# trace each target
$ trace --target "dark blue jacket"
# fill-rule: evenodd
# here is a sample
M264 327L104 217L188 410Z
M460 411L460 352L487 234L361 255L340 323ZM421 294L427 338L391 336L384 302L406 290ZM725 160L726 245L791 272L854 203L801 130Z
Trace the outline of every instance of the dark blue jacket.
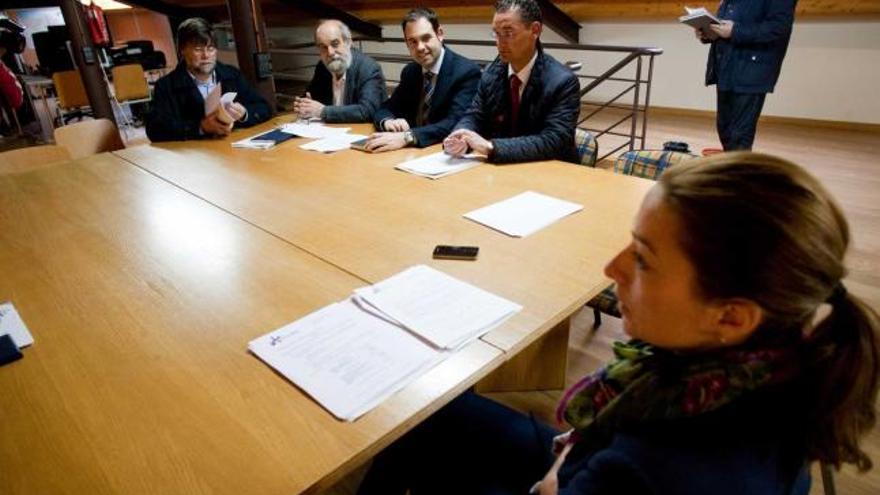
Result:
M720 39L712 42L708 59L706 78L706 85L717 84L719 90L741 93L763 93L772 92L779 76L783 59L789 43L797 0L723 0L718 11L718 18L735 22L731 39Z
M387 91L384 76L377 62L356 49L351 48L352 62L346 73L346 79L342 105L334 106L333 101L332 75L320 61L316 66L313 77L307 89L313 99L325 105L322 117L325 122L335 123L348 122L372 122L374 113L387 97Z
M806 463L804 408L797 406L805 391L789 386L782 386L737 401L716 411L688 419L660 421L616 433L608 446L595 452L578 452L576 447L569 455L559 474L561 495L590 495L611 493L699 495L807 495L811 483Z
M539 43L537 58L521 98L517 122L511 122L510 90L507 64L498 59L485 69L472 105L455 128L471 129L492 142L494 151L488 160L494 163L524 162L555 159L578 163L578 155L575 147L574 136L580 106L579 81L572 71L544 52Z
M146 118L146 134L152 142L196 139L206 137L200 131L200 124L205 115L204 108L204 99L188 71L183 60L173 71L160 79L155 86L151 110ZM234 67L217 62L215 69L215 74L223 93L237 92L235 100L247 109L247 120L234 123L238 127L248 127L267 120L271 115L271 109L265 100L245 79L239 70Z
M420 108L423 88L423 69L419 64L412 62L406 65L401 72L400 83L391 96L376 113L374 120L377 129L381 131L380 123L385 119L404 118L408 122L419 147L425 147L442 141L451 131L470 105L476 91L480 78L480 69L477 64L445 47L442 65L437 76L428 114L428 124L416 128L417 114Z

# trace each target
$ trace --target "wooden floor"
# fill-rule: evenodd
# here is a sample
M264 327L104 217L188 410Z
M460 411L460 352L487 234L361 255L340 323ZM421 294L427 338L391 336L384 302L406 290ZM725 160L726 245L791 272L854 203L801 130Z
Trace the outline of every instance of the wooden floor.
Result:
M839 201L850 221L853 238L848 264L850 273L845 283L850 291L864 298L876 309L880 309L880 164L876 158L880 148L880 132L858 132L815 126L761 122L754 150L780 156L804 166L819 178ZM584 375L596 369L610 358L610 343L623 337L619 320L606 317L597 332L591 332L592 311L581 311L573 320L569 349L568 382L572 383ZM646 148L662 148L662 143L672 140L689 142L692 150L719 147L712 117L664 115L650 116ZM837 494L866 495L880 493L880 428L875 428L865 441L865 447L877 467L866 475L858 475L850 468L836 475ZM491 394L493 398L551 422L561 391ZM362 468L344 480L329 493L342 495L353 493L363 473ZM814 471L813 495L823 493L818 473ZM604 146L614 146L600 140L600 156Z

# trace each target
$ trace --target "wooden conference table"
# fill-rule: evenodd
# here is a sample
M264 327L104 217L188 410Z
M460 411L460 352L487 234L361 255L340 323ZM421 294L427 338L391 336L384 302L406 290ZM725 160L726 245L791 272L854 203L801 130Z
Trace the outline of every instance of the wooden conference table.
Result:
M12 300L36 339L22 360L0 367L0 491L4 494L184 494L231 493L285 494L321 491L502 363L502 351L480 340L471 344L352 424L340 422L246 350L248 341L348 295L364 281L112 155L106 154L22 174L0 175L0 301Z
M395 170L395 165L410 158L440 151L440 144L423 150L409 149L370 155L353 149L327 154L298 149L308 139L294 139L269 150L233 149L228 142L253 135L293 119L283 115L256 128L241 130L228 139L193 143L166 143L124 149L114 154L372 284L415 264L427 264L523 305L524 311L482 339L515 356L555 355L547 369L514 370L515 384L497 383L495 388L561 386L569 317L609 284L602 272L605 263L629 241L632 219L652 182L556 161L502 166L485 165L434 181ZM525 238L513 238L463 218L464 213L518 194L528 189L585 205L583 211ZM476 262L431 260L431 253L435 244L479 245L480 257ZM373 126L359 123L349 132L367 134Z

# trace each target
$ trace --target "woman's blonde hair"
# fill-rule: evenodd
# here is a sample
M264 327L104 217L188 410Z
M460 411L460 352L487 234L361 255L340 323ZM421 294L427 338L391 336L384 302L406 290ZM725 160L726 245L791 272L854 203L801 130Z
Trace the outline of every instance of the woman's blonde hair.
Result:
M772 156L746 152L722 154L672 167L660 180L666 203L674 210L682 223L681 245L696 268L698 289L705 298L718 299L741 297L755 301L763 309L764 319L756 335L787 332L801 334L805 349L834 349L834 353L816 351L808 360L805 375L815 396L808 397L804 413L808 416L806 445L810 459L823 461L839 467L841 463L854 463L862 472L870 469L873 463L857 443L873 427L880 371L879 326L877 314L859 299L847 293L841 282L846 274L844 258L849 242L849 225L833 198L815 178L797 165ZM832 304L831 314L812 329L810 324L822 303Z

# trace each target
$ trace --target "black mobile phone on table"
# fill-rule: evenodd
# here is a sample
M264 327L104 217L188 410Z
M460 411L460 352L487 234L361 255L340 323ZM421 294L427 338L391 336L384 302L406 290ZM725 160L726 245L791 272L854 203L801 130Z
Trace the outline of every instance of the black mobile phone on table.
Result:
M369 140L369 138L364 138L350 143L350 147L353 149L359 150L361 151L370 152L370 151L366 149L366 145Z
M434 249L433 254L433 258L438 259L469 260L476 260L479 251L479 247L473 246L463 246L441 245L437 245Z

